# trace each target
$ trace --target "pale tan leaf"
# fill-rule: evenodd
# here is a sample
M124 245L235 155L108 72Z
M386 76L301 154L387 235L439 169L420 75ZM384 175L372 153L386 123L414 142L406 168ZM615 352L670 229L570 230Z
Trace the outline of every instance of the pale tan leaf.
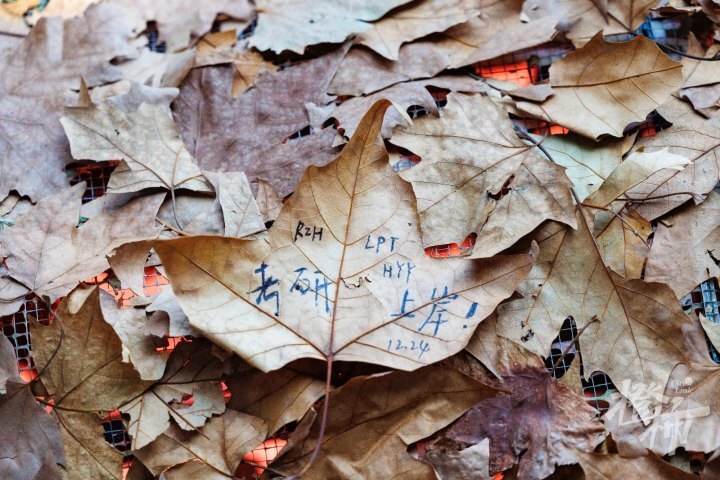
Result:
M123 344L123 362L132 364L143 380L157 380L161 378L165 369L165 358L158 354L152 336L162 338L168 331L168 322L161 318L153 317L148 318L143 308L119 308L115 299L110 295L102 293L100 297L101 310L105 321L111 325Z
M247 241L213 237L187 237L155 244L179 302L193 326L224 349L235 352L263 371L278 369L294 359L307 358L362 361L411 370L461 351L479 322L492 312L499 302L511 295L530 268L531 256L524 254L469 262L461 259L434 260L426 256L421 244L412 190L392 169L380 133L384 112L392 104L384 99L372 107L338 158L326 167L309 167L297 191L285 204L266 241Z
M490 478L489 472L489 438L462 450L432 450L428 452L426 459L434 468L439 480L450 480L458 478L470 478L480 480L486 480Z
M270 433L276 432L283 426L294 421L299 421L316 401L324 395L325 382L290 370L284 369L269 373L265 373L252 369L232 376L226 383L232 396L228 403L228 407L263 419L268 422Z
M613 211L597 210L595 214L593 226L593 234L600 249L604 263L607 267L626 278L631 279L641 278L646 259L650 251L648 244L648 239L653 230L652 224L646 219L639 215L636 210L618 204L609 208Z
M398 60L398 54L400 46L405 43L436 32L441 32L480 15L481 0L468 1L458 0L423 0L418 2L413 2L394 10L381 19L371 24L370 29L364 31L356 37L355 43L363 44L389 60Z
M692 198L698 204L702 197L713 189L720 179L720 167L717 162L720 151L720 137L717 133L717 120L707 121L695 113L687 103L672 97L671 101L666 104L662 114L668 116L673 125L652 136L639 139L638 147L650 152L668 148L670 153L684 156L694 162L680 171L662 170L627 192L627 197L643 200L632 206L647 220L653 220Z
M586 328L579 341L586 379L593 371L602 371L608 374L623 395L627 397L640 412L644 420L648 419L656 400L643 404L639 390L631 388L634 383L665 385L674 366L687 360L688 352L683 340L683 330L692 326L692 322L680 308L672 291L665 285L637 280L626 280L606 268L587 224L578 211L578 230L572 230L553 222L541 227L534 237L540 246L540 255L527 280L517 290L524 298L510 301L498 307L499 329L502 335L540 355L547 352L566 318L572 314L579 329L598 319Z
M104 440L104 429L101 424L102 418L98 413L70 411L55 409L53 414L59 424L66 457L65 469L61 470L62 480L85 480L90 478L100 480L122 480L122 466L123 454Z
M104 103L123 112L135 112L144 103L169 105L177 96L180 91L176 88L152 87L141 84L135 81L125 80L111 84L111 85L96 87L92 89L90 101L77 102L78 104L72 106L81 106L86 107L92 104L97 104Z
M605 180L598 190L585 199L584 204L594 207L609 207L613 201L623 198L625 193L658 172L665 169L672 170L671 174L681 171L692 162L684 156L670 153L666 148L649 153L638 150L634 151L619 165L613 171Z
M634 137L625 137L621 139L607 138L599 141L595 141L579 135L570 133L566 135L553 135L543 138L536 136L536 141L543 140L542 144L545 149L549 151L554 161L566 169L565 173L572 182L580 200L583 200L596 190L622 161L622 157L632 146Z
M75 186L38 202L36 206L18 219L14 227L0 231L0 240L8 252L7 264L10 276L40 296L48 296L53 300L68 293L81 281L100 274L108 268L107 256L117 247L125 243L157 237L159 230L155 225L154 216L165 194L155 194L137 198L117 208L109 207L100 214L78 227L81 199L86 186L84 181Z
M175 337L186 336L199 336L198 332L190 326L189 320L181 308L172 290L171 285L167 285L146 308L147 311L157 315L166 314L169 318L169 336Z
M28 291L27 287L20 283L8 277L0 277L0 315L3 316L12 315L20 309L25 300L25 296Z
M330 406L325 435L318 439L319 421L313 422L308 435L295 445L283 451L282 456L271 465L285 475L296 473L305 465L317 441L321 441L321 447L315 461L306 473L308 478L367 478L436 479L432 467L411 457L407 452L407 446L428 436L447 425L476 403L496 394L496 390L448 368L427 367L413 372L394 372L365 377L356 377L330 394Z
M120 410L129 415L128 431L132 439L132 449L140 449L149 444L170 427L170 416L175 420L175 424L184 430L196 430L203 426L213 415L221 415L226 411L220 381L225 370L218 360L211 355L208 348L201 341L197 340L191 343L182 343L173 351L164 374L161 379L145 391L120 407ZM189 405L180 403L186 395L192 395L194 401Z
M703 61L688 57L683 57L682 61L685 80L683 88L687 88L713 84L717 84L720 80L720 66L717 62L711 61ZM720 46L712 45L706 52L701 46L694 34L690 33L688 41L687 53L699 57L706 57L710 58L716 55L720 50Z
M213 191L180 138L167 107L163 105L142 104L137 111L128 113L106 106L87 108L71 108L66 110L66 115L60 120L67 135L75 158L99 161L122 160L122 164L113 171L108 186L108 192L121 193L139 191L143 189L157 187L173 190L182 188L202 192Z
M720 346L720 324L709 320L703 315L701 313L700 318L701 324L708 338L716 349Z
M151 246L150 242L136 242L124 244L118 247L115 252L107 257L109 265L120 282L122 288L132 290L137 296L144 296L144 268L146 265Z
M122 363L122 345L112 328L103 318L99 301L99 291L96 286L89 289L76 289L61 304L54 321L48 326L42 327L35 321L31 322L30 330L33 341L33 358L43 383L54 402L54 412L59 422L64 443L67 463L63 478L77 480L90 478L120 480L122 476L121 468L122 454L104 441L100 415L92 412L109 412L115 410L117 406L139 394L149 386L151 382L141 381L132 365Z
M282 201L269 183L262 179L257 179L258 189L256 199L259 210L265 223L273 221L278 217L283 205Z
M264 223L246 176L241 172L225 172L219 176L218 200L221 206L225 227L224 235L228 237L244 237L265 230Z
M31 332L33 340L33 357L45 386L58 406L85 411L112 411L120 404L144 390L150 382L141 381L133 367L122 361L122 344L110 325L102 317L97 286L86 289L76 289L62 302L57 314L60 321L54 321L48 326L41 326L36 322L31 322ZM86 336L87 331L92 331L94 335ZM96 392L105 392L100 396Z
M488 437L490 441L490 472L502 472L519 462L518 478L536 480L549 476L558 465L574 464L574 449L592 451L605 435L603 427L597 417L597 412L582 399L549 375L545 367L535 368L523 368L505 373L501 387L507 393L479 402L440 435L456 444L470 445L479 443Z
M121 79L121 72L109 62L116 57L134 57L137 51L133 40L146 26L131 10L114 3L105 3L89 8L84 17L64 21L58 18L42 20L23 41L16 46L0 52L0 69L3 79L0 89L0 110L3 114L0 124L0 198L4 198L12 189L35 200L54 194L70 185L63 168L71 159L66 140L58 120L62 113L64 97L79 86L81 77L91 86ZM28 171L37 172L29 176Z
M494 312L477 327L465 350L478 360L499 379L510 371L531 368L539 369L545 367L541 356L531 352L502 336L497 325L497 314Z
M575 226L573 202L571 196L570 185L561 168L539 157L515 135L512 124L504 112L487 97L478 95L472 96L452 93L448 97L448 102L439 119L428 117L417 119L411 128L395 130L391 142L421 156L422 160L417 166L401 172L401 176L412 183L418 203L424 246L460 243L473 231L478 235L473 254L474 258L490 257L509 247L544 221L552 219ZM505 195L503 189L510 189Z
M555 94L540 105L524 102L518 102L518 108L532 115L566 127L575 132L594 139L604 135L621 137L627 125L644 121L649 113L664 102L675 91L682 86L683 81L681 64L672 60L650 39L639 36L628 42L618 43L605 42L601 34L597 34L583 47L554 62L550 69L550 84Z
M369 30L370 22L380 18L395 7L408 3L411 0L366 0L362 2L351 2L341 3L318 1L308 3L301 0L257 0L258 24L248 44L262 51L269 50L278 53L288 50L302 55L307 46L323 43L342 43L349 35Z
M135 456L155 475L163 473L168 480L175 478L227 479L232 477L243 456L262 442L267 434L267 425L263 420L232 410L227 410L224 415L210 419L201 431L193 432L185 431L174 425L158 437L155 441L143 448L134 452ZM187 476L187 468L198 469L204 474L198 477ZM202 465L194 465L196 459L211 468L207 468ZM174 470L181 469L176 477Z
M649 255L646 270L646 278L650 281L666 283L672 288L678 298L682 298L696 286L709 278L720 276L720 268L717 263L720 256L720 229L718 225L720 217L720 194L711 191L706 200L701 205L690 205L665 218L658 226Z
M60 474L56 464L66 464L62 440L56 420L48 414L36 400L30 387L18 374L18 365L13 346L8 338L0 338L0 434L5 440L0 445L0 477L15 480L59 480Z
M646 19L650 9L657 4L657 0L613 0L609 1L597 0L526 0L522 10L532 21L550 16L559 16L563 21L563 30L567 31L566 36L577 46L582 46L600 31L607 35L619 34L637 30Z
M236 30L212 33L205 36L199 41L195 64L196 68L210 65L231 64L233 69L232 97L235 98L254 85L255 78L261 71L275 71L279 68L272 63L264 60L263 56L257 51L247 49L244 45L235 45L237 41Z
M615 454L604 454L581 452L576 452L575 456L584 471L586 480L608 480L620 478L651 478L659 480L690 480L704 478L684 471L673 466L656 455L650 453L632 458L628 458Z
M520 23L522 0L481 0L482 15L426 39L422 39L400 46L397 61L390 61L365 48L358 47L352 48L340 66L329 88L330 93L358 96L372 93L400 82L417 79L433 77L449 67L457 68L549 42L558 33L555 29L556 19L546 18L527 23Z
M397 106L397 110L393 110L387 113L383 125L382 134L384 138L390 138L393 128L398 125L407 126L410 122L402 113L412 106L421 106L436 117L439 113L434 97L430 94L427 87L433 87L468 93L486 92L488 88L485 83L476 80L469 76L456 77L456 76L445 75L431 79L399 83L390 87L369 95L348 99L338 106L326 113L325 118L335 118L339 123L339 130L347 137L352 136L364 114L375 102L381 99L387 99L391 101Z
M178 87L194 65L195 51L190 50L174 53L170 52L164 53L153 52L148 49L143 49L138 57L130 61L121 64L117 67L122 71L124 79L132 80L144 85L155 87Z

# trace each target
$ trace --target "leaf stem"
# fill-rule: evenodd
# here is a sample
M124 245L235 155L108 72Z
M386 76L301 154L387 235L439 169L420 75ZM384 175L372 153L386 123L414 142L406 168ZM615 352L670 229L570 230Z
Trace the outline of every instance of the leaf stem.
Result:
M636 229L625 220L621 215L609 208L590 205L585 205L585 206L598 209L609 212L611 213L633 232L633 234L641 240L649 250L651 246Z
M174 227L156 216L155 219L158 223L162 224L163 226L176 233L183 236L195 236L185 231Z
M325 391L325 397L323 402L323 406L320 425L316 444L308 462L294 478L300 478L307 472L314 462L322 445L322 441L326 430L329 409L330 399L331 382L333 359L333 354L327 355L327 365Z

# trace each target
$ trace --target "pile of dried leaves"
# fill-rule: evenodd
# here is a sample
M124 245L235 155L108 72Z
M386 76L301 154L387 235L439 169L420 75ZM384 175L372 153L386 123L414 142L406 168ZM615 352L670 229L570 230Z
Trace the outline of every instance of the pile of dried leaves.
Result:
M720 370L707 347L720 346L720 326L680 302L695 286L720 275L720 132L720 22L720 5L710 0L113 0L19 0L0 4L0 239L4 261L0 287L0 315L14 315L30 298L52 312L49 321L30 320L33 369L18 373L17 341L0 335L0 479L225 479L252 476L328 479L649 478L695 478L687 461L702 478L719 478ZM476 75L489 60L551 43L564 53L529 86ZM583 386L599 371L607 375L616 392L602 411L583 397ZM125 459L103 436L103 418L118 410L131 441ZM676 48L647 34L647 19L679 22L688 47ZM288 441L270 464L246 455L270 437ZM144 271L152 266L170 281L158 294L144 287ZM112 172L101 187L76 176L99 167ZM565 132L548 137L526 127L530 118ZM638 133L649 114L659 127L653 136Z

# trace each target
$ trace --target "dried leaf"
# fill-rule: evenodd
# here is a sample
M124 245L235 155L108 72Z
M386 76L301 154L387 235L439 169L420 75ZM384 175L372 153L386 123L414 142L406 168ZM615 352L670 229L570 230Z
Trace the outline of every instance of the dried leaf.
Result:
M13 345L3 336L0 340L0 411L0 433L5 441L0 444L0 477L21 480L60 480L59 471L56 464L64 464L65 460L61 438L56 421L41 407L34 397L30 388L19 376Z
M490 472L504 471L519 462L519 479L541 479L550 475L558 465L575 464L574 450L592 451L604 437L604 428L597 418L597 411L562 384L550 376L545 368L517 370L503 376L502 388L509 391L509 395L502 395L480 402L466 413L443 434L450 440L466 444L475 444L486 438L490 438Z
M174 294L170 285L167 285L146 308L146 311L155 315L166 314L169 319L169 336L173 337L190 336L199 336L198 332L190 326L189 320L181 308Z
M235 30L213 33L202 38L199 43L194 67L199 67L211 65L231 64L233 68L232 98L235 98L254 85L255 78L261 71L275 71L279 68L272 63L265 61L262 55L257 51L249 50L243 46L236 46L237 34Z
M646 270L647 281L655 281L668 284L673 290L678 298L682 298L696 286L709 278L720 276L720 268L717 263L720 256L720 229L717 222L720 217L720 193L711 192L701 205L689 205L668 217L658 225L648 259Z
M490 257L509 247L544 221L552 219L575 226L573 202L571 196L570 185L561 168L539 157L515 135L512 124L504 112L487 97L453 94L448 95L448 105L442 110L440 120L427 117L418 119L410 129L399 129L393 134L392 142L421 156L423 160L417 166L401 172L401 176L412 183L417 198L424 246L459 243L474 231L478 236L473 253L474 258ZM502 189L510 189L505 195Z
M67 461L65 479L120 479L122 454L104 441L102 434L101 417L95 413L85 412L109 412L114 410L117 406L141 393L151 384L141 380L132 366L122 362L122 345L112 328L103 318L99 301L99 290L95 287L87 289L76 289L61 303L56 320L46 327L41 326L36 322L31 322L30 329L33 342L33 357L43 383L54 402L54 412L60 424Z
M605 42L601 34L597 34L583 47L554 62L550 69L550 84L555 94L540 105L524 102L518 102L518 108L532 115L566 127L575 132L594 139L604 135L621 136L628 125L644 121L648 114L667 99L672 93L682 86L683 81L681 64L668 58L652 40L639 36L628 42L620 43Z
M545 367L542 357L531 352L502 336L497 325L497 314L494 312L478 326L466 348L469 353L483 364L498 379L512 371L528 369L540 369Z
M155 476L162 472L167 480L175 480L197 478L205 480L226 480L232 477L243 456L262 442L267 434L267 425L263 420L232 410L227 410L224 415L209 420L201 431L190 432L180 429L177 425L173 425L152 443L133 453Z
M297 472L305 465L317 441L321 441L321 447L314 463L305 473L309 478L363 478L436 479L431 465L416 460L407 454L407 446L430 435L451 422L477 402L491 397L496 393L494 389L450 369L428 367L411 373L395 372L351 379L347 384L331 393L329 413L325 435L318 439L319 419L313 423L308 436L284 452L271 466L286 475Z
M78 102L80 106L89 106L92 104L97 104L104 103L116 109L126 112L136 112L142 103L159 104L169 104L179 95L179 90L175 88L159 88L146 86L134 81L123 80L105 87L97 87L92 90L91 95L91 100L87 102Z
M68 180L62 169L70 159L67 141L57 120L61 116L64 96L80 86L80 76L91 86L120 79L120 71L109 63L112 58L123 56L132 57L137 51L131 40L145 27L126 7L112 3L105 3L89 8L84 17L67 20L55 19L42 20L18 46L0 52L0 69L3 73L3 81L0 87L0 110L3 114L0 124L0 198L4 198L12 189L35 200L56 193L68 186ZM28 171L38 172L29 176Z
M165 369L165 358L157 353L155 342L152 337L163 337L168 331L168 322L159 318L147 317L144 309L138 308L119 308L113 296L102 294L100 300L103 317L113 328L123 344L123 361L133 365L143 380L157 380L161 378Z
M275 370L296 359L307 358L361 361L413 370L462 350L476 325L513 291L530 269L530 257L525 254L469 262L455 258L439 262L425 256L420 241L411 190L388 163L388 154L379 135L384 113L392 104L386 100L377 102L368 112L357 131L336 161L324 167L310 167L294 195L286 202L266 241L251 241L206 237L189 237L157 243L155 247L173 285L173 289L192 326L226 350L236 352L254 366L265 371Z
M404 5L372 24L370 29L364 31L357 36L355 43L363 44L388 60L398 60L399 49L402 44L436 32L441 32L480 15L481 0L470 1L454 0L424 0Z
M241 172L225 172L219 176L218 198L222 211L225 227L224 236L231 237L243 237L265 230L264 223L245 174Z
M400 82L417 79L433 77L449 67L457 68L549 42L556 34L555 26L557 21L551 18L527 23L520 23L521 0L507 0L500 2L493 0L481 0L482 16L425 39L416 40L400 47L397 61L390 61L365 48L359 47L352 48L341 64L329 88L329 93L358 96L372 93Z
M553 135L542 138L538 136L535 137L536 141L542 140L543 147L550 152L554 161L566 169L565 173L572 182L580 200L583 200L596 190L622 161L622 157L632 146L634 140L631 136L620 139L608 138L596 142L580 135L570 133L566 135Z
M684 89L706 85L715 84L720 80L720 66L715 61L703 61L688 57L683 57L682 61L685 80L683 87ZM720 50L717 45L712 45L706 52L701 46L694 34L690 33L688 41L687 53L700 57L707 57L711 58L717 54Z
M426 460L432 464L439 479L440 480L451 480L457 478L469 478L481 480L490 478L488 471L489 455L489 438L462 450L432 450L427 453Z
M577 46L582 46L600 31L605 35L619 34L637 30L646 19L651 8L658 3L654 0L613 0L609 2L594 0L527 0L523 7L523 13L533 20L544 18L551 15L560 16L563 20L564 29L567 30L566 36Z
M399 125L408 126L408 119L401 113L412 106L419 106L436 116L439 114L435 98L428 92L428 87L432 87L468 93L486 92L488 88L485 83L476 80L469 76L460 77L445 75L426 80L399 83L370 95L348 99L338 106L326 113L323 119L333 118L337 120L344 135L348 137L352 136L364 114L375 102L381 99L387 99L393 102L398 108L387 113L383 125L382 134L384 138L390 138L394 127Z
M154 216L165 194L156 194L137 198L118 208L110 208L78 227L81 200L86 184L82 183L39 201L36 206L19 218L14 227L0 231L0 239L8 252L7 264L10 276L40 296L48 296L53 300L68 293L81 281L100 274L109 267L105 257L122 244L156 237L160 230L154 226Z
M716 450L720 444L720 412L716 394L720 377L720 369L708 357L704 338L700 332L706 362L690 367L681 364L674 370L669 383L665 388L652 384L638 386L646 397L662 397L661 405L653 412L652 421L649 425L644 425L638 415L623 398L612 399L610 408L603 417L606 428L616 442L620 453L626 456L643 455L645 448L660 455L672 453L680 446L690 451L709 452Z
M253 14L253 8L249 0L216 0L208 4L197 2L193 0L166 0L160 3L153 0L123 0L141 12L146 22L152 21L156 22L159 34L158 41L166 43L167 52L174 52L184 49L192 43L194 38L199 38L210 31L216 18L220 14L224 14L239 20L249 20Z
M702 327L710 341L716 349L720 346L720 324L709 320L702 314L699 316Z
M250 39L249 45L262 51L269 50L279 53L288 50L302 55L307 46L323 43L341 43L351 34L364 32L371 27L370 22L380 18L393 8L407 3L411 0L368 0L358 3L351 2L342 4L319 1L308 3L301 0L257 0L258 21L254 35Z
M287 369L280 370L266 374L254 369L236 374L225 382L232 395L227 407L261 418L269 424L269 433L276 432L283 426L294 421L299 421L316 401L324 395L325 382L313 378Z
M119 65L118 67L123 73L123 78L143 84L147 84L153 87L178 87L194 65L195 57L195 50L189 50L176 53L160 53L151 51L147 49L143 49L137 58Z
M251 182L260 177L269 182L280 196L284 197L294 190L305 168L310 164L321 165L332 160L334 153L322 153L318 150L333 150L331 132L319 132L297 142L281 143L284 139L309 125L305 104L309 103L325 105L334 99L324 92L346 50L341 48L334 52L278 72L264 72L255 79L255 87L236 99L231 98L233 69L228 67L207 67L193 70L181 88L180 96L173 106L175 121L185 144L203 170L220 171L243 171Z
M697 115L690 106L679 100L674 100L667 105L674 124L653 136L642 138L638 143L638 148L643 148L647 153L667 148L670 153L684 156L693 162L681 171L660 171L626 193L627 197L643 200L634 206L638 213L649 220L653 220L692 198L698 204L701 197L711 191L720 179L720 168L717 162L717 156L720 151L720 137L717 133L717 121L706 121Z
M609 207L613 201L624 198L624 194L656 173L664 169L673 170L673 173L684 170L685 166L693 162L681 155L669 153L668 149L664 148L650 153L639 151L634 151L619 165L613 171L605 180L597 191L590 195L583 203L593 207Z
M60 120L69 139L73 156L77 159L86 159L98 161L123 160L122 164L115 169L108 184L108 191L116 193L133 192L155 187L165 188L169 190L186 189L201 192L212 191L192 157L185 148L175 128L171 115L164 105L141 104L136 112L127 113L107 106L66 109L66 115Z
M578 452L574 455L585 473L586 480L607 480L619 478L640 478L647 477L662 480L690 480L702 478L675 467L649 451L646 455L628 458L615 454L604 454L582 452Z
M555 223L547 224L539 229L535 237L540 247L540 255L527 280L517 290L524 298L508 302L500 306L498 325L502 335L540 355L546 354L568 315L572 315L579 329L585 327L596 317L598 321L588 327L579 339L586 379L593 371L602 371L608 374L623 395L627 397L640 412L644 420L648 419L655 402L643 403L638 390L633 388L633 384L656 384L664 387L675 365L686 361L688 353L682 340L684 331L692 327L692 322L679 307L675 296L667 286L636 280L626 280L606 268L587 224L578 211L578 230L572 230Z
M170 427L170 416L174 419L177 426L184 430L196 430L203 426L213 415L222 415L225 411L225 407L222 389L220 383L224 370L219 361L210 354L209 349L203 349L203 342L195 341L191 343L182 343L173 351L162 378L150 388L120 407L120 410L129 415L128 431L132 439L132 449L137 450L149 444ZM188 395L192 395L193 402L187 405L180 402Z
M265 223L272 222L278 217L283 205L282 201L269 183L261 179L257 179L258 189L256 198L259 210Z
M617 204L606 210L596 210L593 226L593 235L601 252L603 261L607 267L626 278L631 279L641 278L646 259L650 251L648 244L648 238L653 232L652 224L631 208Z

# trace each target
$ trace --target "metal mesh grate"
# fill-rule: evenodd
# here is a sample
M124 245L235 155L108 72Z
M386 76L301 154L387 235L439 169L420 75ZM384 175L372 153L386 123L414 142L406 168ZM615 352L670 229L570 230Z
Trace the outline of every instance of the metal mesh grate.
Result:
M554 378L561 378L569 369L571 364L577 353L576 346L572 344L574 339L577 334L577 330L575 322L572 317L568 317L564 322L558 336L551 345L550 355L545 360L546 367ZM562 356L563 352L568 348L568 352L564 358ZM557 367L553 368L556 362L560 362Z
M103 196L106 192L110 176L119 162L115 161L109 162L92 162L94 163L80 162L74 163L68 166L67 171L72 186L83 181L87 181L87 187L82 198L82 203L87 203L98 198Z
M550 355L545 360L546 367L554 378L560 379L570 368L575 358L580 362L580 374L583 391L583 396L586 402L601 413L605 412L609 407L608 399L616 390L615 386L607 375L602 372L594 372L587 381L583 378L584 372L581 353L577 343L573 345L573 339L579 334L573 317L568 317L563 324L558 335L551 345ZM567 348L568 353L563 359L562 354ZM556 368L552 368L558 360L560 362Z
M3 332L13 345L18 362L18 369L23 379L29 381L37 377L31 353L30 330L30 318L37 320L41 325L48 325L51 321L51 313L43 302L36 296L31 294L27 296L20 310L12 315L0 318L2 326Z
M713 278L704 282L698 286L689 294L680 301L684 309L688 312L693 312L704 315L710 321L714 323L720 323L720 307L718 303L718 298L720 295L720 290L717 279ZM706 335L706 340L710 356L716 363L720 363L720 353Z
M568 44L552 43L519 51L476 64L472 68L472 74L485 78L492 78L498 80L511 82L523 87L542 82L549 79L549 69L553 61L563 57L572 50L572 46Z
M242 461L235 472L235 476L241 480L258 480L264 472L266 467L278 456L280 452L285 446L290 435L294 429L295 424L291 424L284 427L278 432L271 436L256 448L244 456Z

